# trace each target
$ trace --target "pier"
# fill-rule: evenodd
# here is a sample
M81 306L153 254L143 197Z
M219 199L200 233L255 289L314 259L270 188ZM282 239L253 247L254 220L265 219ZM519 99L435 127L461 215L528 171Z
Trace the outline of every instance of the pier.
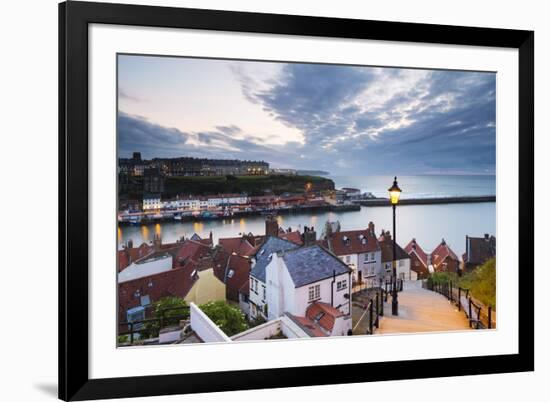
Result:
M403 199L399 201L399 205L420 205L443 204L475 203L488 202L496 202L496 196L492 195L486 195L484 196L471 196L449 197L435 197L425 198ZM388 198L373 198L371 199L366 199L353 201L355 204L363 206L391 206Z
M225 215L220 213L213 213L206 216L200 214L183 216L177 221L183 222L204 221L237 218L249 216L257 216L270 214L277 215L297 214L301 213L322 212L328 211L333 212L360 211L361 207L359 204L334 204L312 205L302 205L298 206L269 209L241 210L233 212L229 215ZM144 224L162 222L171 222L175 221L174 216L181 213L183 211L174 211L152 212L136 212L125 215L125 219L119 219L119 225ZM135 219L129 220L130 216Z

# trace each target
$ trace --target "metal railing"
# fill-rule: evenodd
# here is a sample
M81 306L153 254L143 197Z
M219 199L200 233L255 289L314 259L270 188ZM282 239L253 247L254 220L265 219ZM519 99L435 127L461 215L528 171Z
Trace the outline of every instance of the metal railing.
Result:
M118 327L118 336L129 336L129 344L133 345L136 340L136 333L141 340L142 337L152 338L158 337L160 331L167 327L177 325L182 320L189 318L189 306L181 307L173 307L164 309L160 311L160 317L156 318L147 318L140 320L127 321L119 322ZM168 312L177 310L185 312L182 314L166 316Z
M384 313L383 305L384 301L384 289L378 287L376 288L368 288L369 292L373 292L375 294L368 296L368 300L366 303L354 302L354 305L363 309L363 313L355 325L354 330L358 328L361 323L366 320L362 327L365 326L364 334L371 335L375 333L375 329L379 328L380 322L380 317L383 317ZM363 333L362 329L360 333Z
M486 306L471 296L469 289L453 285L452 281L444 282L435 282L430 278L422 282L422 288L436 292L446 297L450 302L458 307L458 311L464 311L469 321L469 327L477 329L491 329L496 328L496 318L493 310L491 306Z

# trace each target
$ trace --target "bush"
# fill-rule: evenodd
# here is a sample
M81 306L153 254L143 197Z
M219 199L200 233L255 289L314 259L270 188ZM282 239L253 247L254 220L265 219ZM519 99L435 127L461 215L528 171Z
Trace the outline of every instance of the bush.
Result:
M472 271L464 275L461 279L461 286L470 289L472 296L484 304L491 307L492 309L496 310L496 259L492 258L487 261L483 265L479 266Z
M248 325L244 313L238 308L223 301L213 301L201 305L200 308L227 336L232 336L248 329Z
M187 302L182 298L171 296L167 297L164 297L153 304L153 318L159 319L163 318L163 327L178 324L180 320L189 318L189 310ZM142 330L143 336L149 338L158 336L160 328L160 322L158 321L146 322L144 330ZM168 309L171 310L164 311Z

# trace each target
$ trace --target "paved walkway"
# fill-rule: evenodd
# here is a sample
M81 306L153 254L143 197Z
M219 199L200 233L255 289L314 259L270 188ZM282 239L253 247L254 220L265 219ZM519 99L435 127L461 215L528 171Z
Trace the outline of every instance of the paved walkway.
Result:
M463 312L459 312L457 308L453 305L443 296L435 292L421 288L421 281L415 281L413 282L405 282L403 291L398 293L399 309L399 316L391 316L391 296L388 297L388 303L384 303L384 316L380 322L380 328L376 330L374 334L403 333L441 331L464 330L470 330L468 320Z

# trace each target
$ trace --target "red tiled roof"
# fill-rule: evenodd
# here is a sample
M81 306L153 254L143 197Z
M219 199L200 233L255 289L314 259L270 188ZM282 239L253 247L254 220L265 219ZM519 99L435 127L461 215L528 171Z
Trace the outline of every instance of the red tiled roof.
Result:
M239 291L245 282L248 282L251 266L249 259L241 256L235 255L231 255L229 258L225 274L225 282L227 287L236 291ZM230 275L230 271L234 271L232 275Z
M432 263L437 270L440 264L444 262L447 257L449 257L454 260L458 261L458 258L454 252L449 247L443 239L442 241L431 254L432 258Z
M407 245L405 248L405 252L410 255L415 254L423 265L427 268L428 266L428 257L427 255L421 247L416 241L414 237Z
M186 240L182 245L178 251L176 257L177 265L180 265L188 260L192 260L196 262L205 257L209 256L212 250L210 247L202 243L192 240Z
M151 304L164 297L173 296L184 298L189 292L199 277L197 272L192 264L187 264L186 266L152 275L121 283L118 286L118 295L119 311L121 315L121 319L124 320L123 315L128 309L141 305L140 297L149 295ZM139 291L139 296L135 293Z
M313 322L317 322L321 327L330 332L332 332L336 318L337 318L343 315L343 313L337 309L333 307L328 304L321 302L314 302L306 309L306 317Z
M313 337L324 337L329 336L324 332L323 332L320 326L312 321L305 317L301 317L292 315L287 312L287 316L299 326L309 335Z
M228 253L224 251L218 251L214 259L214 271L216 275L226 286L228 297L237 299L239 290L242 294L241 288L248 282L251 268L251 262L249 258ZM248 295L248 287L246 293Z
M284 232L282 233L280 232L278 237L282 239L286 240L298 245L303 245L303 242L301 234L299 231L287 232L282 231Z
M328 240L328 247L331 252L338 256L376 251L380 249L377 239L371 231L367 229L363 230L343 231L333 233ZM366 240L364 243L360 238L361 234Z
M143 242L139 247L127 248L118 251L118 271L121 271L137 260L138 260L153 253L154 252L154 248Z
M213 261L213 270L215 275L220 281L224 282L225 278L225 274L227 263L229 256L229 254L222 250L216 252Z
M236 237L234 238L220 238L218 242L220 246L224 249L224 251L230 254L234 253L241 256L247 256L251 255L255 251L255 247L246 239L242 237Z

